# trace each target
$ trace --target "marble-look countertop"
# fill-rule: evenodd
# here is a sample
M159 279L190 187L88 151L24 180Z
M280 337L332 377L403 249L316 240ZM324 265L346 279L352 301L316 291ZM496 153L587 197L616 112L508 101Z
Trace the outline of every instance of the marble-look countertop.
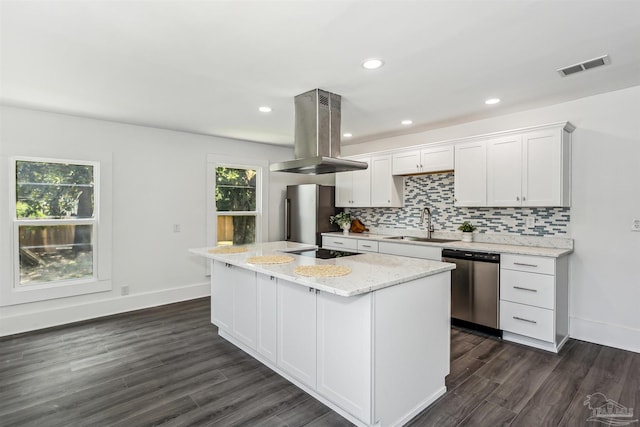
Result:
M440 243L432 242L423 242L407 240L389 239L390 235L367 233L353 233L345 234L341 232L322 233L323 236L342 237L356 239L374 240L376 241L411 245L432 246L450 249L477 251L482 251L505 254L513 254L537 256L550 257L556 258L572 253L574 249L518 245L499 243L474 242L468 243L460 241L456 241Z
M449 271L455 268L455 264L397 256L369 253L326 260L312 258L294 254L290 254L296 260L286 264L257 265L247 263L247 259L255 256L278 255L294 250L307 249L315 249L317 246L291 242L280 241L267 243L246 245L247 252L231 254L213 254L208 252L210 248L189 249L194 254L286 280L323 291L347 297L374 291L416 279ZM352 270L349 275L338 277L304 277L294 273L294 268L303 265L339 265L348 267Z

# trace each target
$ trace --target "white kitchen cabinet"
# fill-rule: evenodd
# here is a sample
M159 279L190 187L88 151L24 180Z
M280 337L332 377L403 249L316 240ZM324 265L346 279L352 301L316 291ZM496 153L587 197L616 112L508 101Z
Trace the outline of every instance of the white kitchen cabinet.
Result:
M452 144L443 144L432 147L415 150L400 151L393 154L393 166L392 171L393 175L405 175L436 172L449 171L454 169L454 149Z
M316 388L316 297L314 289L303 286L283 280L277 280L277 366L286 373L312 388Z
M231 269L227 266L228 264L218 261L214 261L212 265L211 286L211 322L221 329L231 333L233 321L233 282L230 280L232 275Z
M562 125L523 134L523 170L522 181L523 191L522 206L536 206L569 207L571 203L570 193L571 165L571 137L570 133L574 128L569 125Z
M336 203L337 207L371 207L371 166L365 170L360 170L336 173L335 183ZM366 162L370 165L371 157L355 157L350 159Z
M522 136L518 134L491 139L487 143L487 205L499 207L521 206L522 202L522 187L521 183L522 171Z
M454 169L454 146L450 144L448 145L443 145L427 148L421 150L421 164L422 172L433 172L450 171Z
M232 327L233 335L252 349L257 349L257 296L256 273L239 267L228 265L226 278L232 286L233 300L233 318Z
M471 142L456 144L455 148L454 205L463 207L468 206L476 207L487 206L487 164L486 159L487 155L486 150L487 144L487 140L480 140Z
M347 237L341 237L331 235L333 236L322 236L322 248L329 249L348 251L357 251L358 247L358 241L355 239Z
M509 135L489 140L487 144L487 206L508 207L532 206L540 207L570 207L570 132L573 128L566 124L552 126L534 131Z
M277 353L277 290L276 286L277 280L275 277L262 274L257 274L257 316L258 326L257 349L259 353L269 360L273 364L277 363L276 355Z
M353 251L363 253L367 252L372 253L377 253L379 242L368 239L357 239L348 237L326 236L322 236L322 248L328 249L348 251Z
M499 328L503 330L503 339L520 343L551 351L558 352L568 338L568 261L566 256L557 258L505 254L501 256L500 289L500 323Z
M399 176L392 176L392 155L383 155L381 156L375 156L371 157L370 165L371 171L371 207L403 207L403 178Z
M424 259L440 261L442 260L442 248L436 246L418 245L403 243L380 241L378 244L378 253L387 254L410 257Z
M372 357L372 293L346 298L321 291L317 296L317 392L321 394L351 414L368 423L371 417Z

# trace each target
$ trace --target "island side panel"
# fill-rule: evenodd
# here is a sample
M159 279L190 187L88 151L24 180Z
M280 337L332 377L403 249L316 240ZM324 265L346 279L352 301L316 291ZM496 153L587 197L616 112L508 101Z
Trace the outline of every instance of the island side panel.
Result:
M375 383L374 395L375 409L375 420L380 422L382 426L402 425L446 392L445 377L449 372L450 334L450 271L379 290L374 293L374 361Z

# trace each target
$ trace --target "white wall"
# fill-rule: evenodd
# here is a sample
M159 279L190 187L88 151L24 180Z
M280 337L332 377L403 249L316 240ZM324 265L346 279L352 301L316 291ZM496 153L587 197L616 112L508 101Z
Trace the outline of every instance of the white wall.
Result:
M556 105L406 136L382 139L343 147L343 154L350 155L452 139L504 130L568 120L578 128L573 132L571 235L575 244L575 251L570 257L570 335L575 338L640 352L640 232L630 232L632 218L640 218L640 86L580 99Z
M105 151L112 155L113 173L113 291L12 306L0 307L0 336L139 308L205 296L209 293L204 260L189 254L187 248L206 246L205 225L205 187L207 153L278 161L293 158L293 149L226 139L9 107L0 107L0 160L3 164L2 170L6 171L9 156L20 155L60 158L76 158ZM269 233L264 240L279 240L283 237L282 198L286 184L311 182L332 183L333 176L317 177L273 172L270 176L269 196ZM9 205L6 173L0 175L0 232L3 248L9 247ZM0 263L0 281L5 285L10 279L10 268L4 256ZM119 292L122 285L130 286L130 296L122 297ZM173 233L173 223L181 225L181 233Z

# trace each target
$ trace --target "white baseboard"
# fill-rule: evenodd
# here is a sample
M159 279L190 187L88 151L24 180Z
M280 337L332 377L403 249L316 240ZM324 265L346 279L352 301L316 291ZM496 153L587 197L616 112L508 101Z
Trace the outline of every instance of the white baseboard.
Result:
M570 337L576 339L630 351L640 353L640 329L631 328L624 326L593 321L574 317L570 317Z
M3 318L0 324L0 337L86 320L157 306L209 296L211 291L209 281L185 286L112 298L81 304L66 306L44 311L21 314Z

